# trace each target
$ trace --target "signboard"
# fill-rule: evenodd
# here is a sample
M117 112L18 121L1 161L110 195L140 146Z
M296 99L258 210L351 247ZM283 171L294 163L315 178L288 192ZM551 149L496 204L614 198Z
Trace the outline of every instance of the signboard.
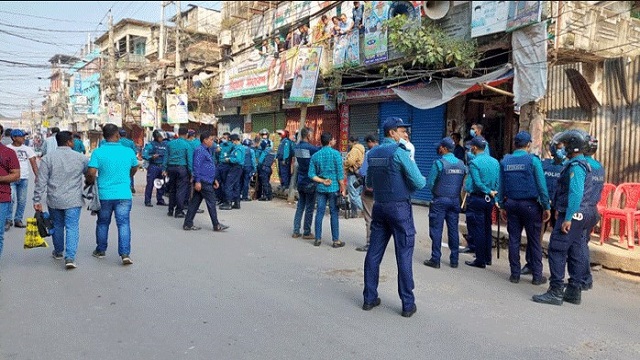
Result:
M275 112L279 111L280 106L280 102L281 96L274 94L272 95L268 95L255 97L243 100L240 110L241 115L261 113L268 113Z
M348 150L349 125L349 105L345 104L341 104L339 113L340 119L340 140L338 146L338 150L343 153L346 153Z
M166 98L167 108L167 124L183 124L188 123L188 109L187 105L188 101L187 94L167 94Z
M473 38L504 31L506 30L510 2L502 1L472 1L471 32L471 37Z
M257 55L256 57L248 59L239 65L226 71L225 76L225 81L222 87L223 98L230 98L255 94L265 93L271 91L284 89L284 77L286 61L280 58L275 58L271 55L267 56Z
M334 46L333 59L334 68L338 69L347 66L359 66L359 34L357 31L353 31L348 34L337 36Z
M82 85L81 76L78 72L74 77L74 94L82 94Z
M140 106L141 110L140 117L141 127L156 127L157 109L157 104L155 98L151 96L143 96L140 100Z
M122 122L123 118L122 113L122 106L120 103L113 101L109 101L108 104L107 115L108 113L108 122L120 127L122 126Z
M471 2L465 2L463 4L453 7L444 18L436 21L438 25L449 37L457 39L469 39L471 36L471 29L469 25L471 22Z
M387 27L382 25L388 18L390 1L372 1L364 3L364 25L365 29L364 40L364 63L368 65L386 61L388 57L387 53L388 47Z
M541 21L541 1L511 1L510 4L508 17L506 31L511 32L520 28L525 27Z
M315 95L312 103L308 103L309 107L319 106L323 106L325 111L335 111L336 109L335 101L335 97L327 92L323 94L317 94ZM302 103L289 100L288 96L287 99L283 99L282 109L295 109L299 108Z
M323 48L321 47L301 47L296 62L296 66L300 66L294 76L289 100L291 101L305 103L313 103L319 71L319 66Z

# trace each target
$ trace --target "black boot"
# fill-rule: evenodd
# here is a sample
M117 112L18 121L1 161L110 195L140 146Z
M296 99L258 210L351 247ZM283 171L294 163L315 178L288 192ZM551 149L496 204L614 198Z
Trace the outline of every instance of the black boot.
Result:
M220 205L219 209L222 210L231 210L232 208L232 204L229 202L225 202L221 205Z
M240 201L234 201L232 207L232 209L238 209L242 208L240 206Z
M581 293L582 289L581 286L577 286L570 284L569 284L565 290L563 298L563 300L572 304L579 305L581 302Z
M550 287L546 293L539 295L535 295L531 298L534 302L547 304L558 305L562 305L563 301L563 289L556 287Z

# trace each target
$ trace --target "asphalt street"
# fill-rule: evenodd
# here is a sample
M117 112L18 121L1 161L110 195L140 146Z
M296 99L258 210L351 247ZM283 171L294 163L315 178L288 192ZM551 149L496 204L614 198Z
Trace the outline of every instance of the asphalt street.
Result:
M364 242L364 219L340 219L341 239L348 244L342 249L330 248L329 218L325 216L323 244L317 249L311 241L291 238L294 206L283 201L242 203L242 210L218 211L221 222L231 226L225 233L213 233L206 213L197 215L195 224L204 228L196 232L182 231L182 219L167 218L165 207L144 208L142 193L136 193L132 215L132 266L123 267L117 254L116 227L112 222L106 259L91 257L95 244L95 218L84 210L81 220L81 238L75 270L65 270L62 261L51 258L52 247L23 250L24 230L12 228L7 234L0 266L0 359L438 359L640 359L640 283L605 271L596 272L594 289L583 294L582 305L551 306L533 303L530 296L546 291L546 286L533 286L527 276L518 284L510 284L506 251L485 270L464 266L473 256L461 255L459 269L448 267L448 249L444 249L442 268L438 270L421 265L430 253L426 207L415 206L415 220L418 231L414 260L415 293L418 311L412 318L400 317L401 307L397 292L395 256L391 244L383 261L379 291L382 305L368 312L361 310L364 254L353 250ZM139 175L138 184L145 183Z

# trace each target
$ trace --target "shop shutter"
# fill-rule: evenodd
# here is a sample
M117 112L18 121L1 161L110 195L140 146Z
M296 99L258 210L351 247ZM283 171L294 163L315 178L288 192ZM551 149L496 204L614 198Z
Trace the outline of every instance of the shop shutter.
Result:
M276 130L281 129L285 129L286 127L286 116L285 112L277 112L279 113L275 113L275 128Z
M244 116L240 115L235 115L231 116L222 116L218 126L218 131L219 135L220 135L229 129L228 131L232 133L236 132L240 134L244 132ZM228 125L228 128L225 126Z
M266 113L264 114L252 114L251 117L252 127L253 131L257 133L264 128L265 128L272 134L276 131L273 118L273 113Z
M438 142L444 137L445 127L445 114L446 104L433 109L423 110L412 108L412 121L411 140L416 149L415 156L415 160L421 173L427 178L434 161L438 158L433 145ZM413 200L431 201L432 197L431 191L426 187L414 193Z
M399 117L406 123L412 123L412 116L411 111L412 107L405 102L401 100L399 101L395 101L385 102L380 104L380 113L379 136L381 139L384 138L384 132L382 126L385 120L389 117Z
M370 133L378 133L379 119L378 104L359 104L357 105L350 105L349 110L349 135L358 137L360 142L364 143L365 136Z

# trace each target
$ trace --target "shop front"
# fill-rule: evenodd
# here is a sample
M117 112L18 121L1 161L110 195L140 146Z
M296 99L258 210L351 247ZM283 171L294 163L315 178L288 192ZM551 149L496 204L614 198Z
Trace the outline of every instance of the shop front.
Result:
M335 99L327 94L317 94L314 99L313 103L307 105L307 111L305 119L305 126L313 130L311 141L314 145L320 145L320 137L323 132L328 132L332 134L335 139L339 139L339 119L335 104ZM286 128L292 136L300 129L300 122L301 112L300 108L301 104L289 102L285 100L283 106L286 111Z

